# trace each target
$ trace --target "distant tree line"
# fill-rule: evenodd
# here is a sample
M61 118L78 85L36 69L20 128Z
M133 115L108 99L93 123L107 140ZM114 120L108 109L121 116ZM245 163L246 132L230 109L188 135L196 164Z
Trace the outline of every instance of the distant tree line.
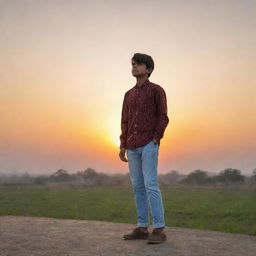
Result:
M0 184L10 184L10 183L43 185L60 183L86 186L90 187L91 186L131 186L129 172L125 174L118 173L114 174L109 174L98 172L91 168L87 168L86 170L77 172L73 174L69 174L65 169L61 169L50 175L30 175L26 172L23 174L17 175L4 175L0 173ZM193 171L186 175L174 170L164 174L159 174L159 184L163 186L168 186L174 184L200 185L217 184L256 184L256 168L251 172L253 173L249 176L242 175L240 170L229 168L219 172L218 174L212 174L199 169Z
M253 183L253 181L256 185L256 171L252 177L246 179L246 176L242 175L240 170L236 169L229 168L222 171L217 175L209 177L206 171L198 170L196 170L188 174L187 177L182 180L181 179L181 183L186 184L208 184L221 183L228 184L249 183Z

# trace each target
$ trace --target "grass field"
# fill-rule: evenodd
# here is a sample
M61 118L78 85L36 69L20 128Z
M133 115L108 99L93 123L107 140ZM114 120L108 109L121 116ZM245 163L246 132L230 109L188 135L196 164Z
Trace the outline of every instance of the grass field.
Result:
M104 187L82 188L58 188L50 187L46 188L28 187L0 186L0 215L29 216L78 219L95 220L136 224L137 218L135 204L133 194L131 188L114 188ZM184 188L161 188L164 204L166 226L182 227L213 230L218 231L243 234L256 235L256 190L245 190L208 189L197 187L188 187Z

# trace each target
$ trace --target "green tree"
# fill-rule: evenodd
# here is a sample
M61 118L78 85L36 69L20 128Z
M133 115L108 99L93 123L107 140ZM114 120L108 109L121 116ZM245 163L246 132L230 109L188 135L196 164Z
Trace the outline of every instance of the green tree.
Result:
M256 168L254 168L252 172L251 178L253 183L256 183Z
M216 180L219 182L226 183L240 183L244 182L245 176L242 175L240 170L236 169L229 168L220 172L220 174L216 176Z
M67 171L63 169L59 169L59 170L50 176L49 179L51 181L58 182L62 182L71 180L72 178L68 173Z
M204 171L197 169L199 170L196 170L188 174L187 177L182 180L181 179L181 183L190 184L203 184L208 183L210 182L210 178L208 176L206 171Z

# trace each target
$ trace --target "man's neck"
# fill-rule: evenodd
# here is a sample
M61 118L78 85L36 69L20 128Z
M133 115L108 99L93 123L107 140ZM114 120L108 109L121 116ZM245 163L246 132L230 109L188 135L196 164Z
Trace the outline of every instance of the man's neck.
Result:
M147 75L143 77L137 77L137 85L140 86L148 79L148 76Z

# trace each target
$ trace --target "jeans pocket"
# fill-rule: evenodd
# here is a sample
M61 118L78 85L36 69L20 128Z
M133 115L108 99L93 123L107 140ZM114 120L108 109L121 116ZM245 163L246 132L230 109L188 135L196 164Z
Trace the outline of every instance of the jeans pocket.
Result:
M155 140L152 140L152 141L154 145L159 145L153 141Z

